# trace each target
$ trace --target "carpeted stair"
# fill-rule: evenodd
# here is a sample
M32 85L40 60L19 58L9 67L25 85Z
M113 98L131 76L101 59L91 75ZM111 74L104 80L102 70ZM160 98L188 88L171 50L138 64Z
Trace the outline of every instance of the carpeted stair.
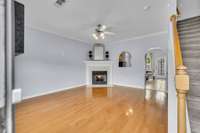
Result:
M188 73L190 76L190 89L189 94L187 98L189 112L189 116L192 133L200 133L200 16L192 18L186 20L178 21L178 29L180 37L180 40L183 58L184 64L188 69Z

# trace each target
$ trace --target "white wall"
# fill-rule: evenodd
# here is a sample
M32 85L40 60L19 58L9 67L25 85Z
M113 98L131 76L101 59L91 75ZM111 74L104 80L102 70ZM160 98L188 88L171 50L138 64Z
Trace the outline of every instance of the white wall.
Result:
M29 28L25 28L25 53L16 57L15 64L15 88L22 88L23 98L31 97L32 96L38 95L59 89L66 88L78 85L85 84L85 65L83 61L87 59L87 54L91 46L82 42L72 40L57 36L53 34Z
M177 100L176 95L175 80L174 82L175 76L175 71L174 52L173 37L172 39L173 34L171 22L169 19L168 24L169 22L168 35L168 132L171 133L176 133L177 131ZM169 2L171 6L169 6L168 14L169 18L173 15L176 14L177 0L169 0Z
M107 46L107 49L109 49L111 54L111 58L114 62L113 83L116 84L130 86L132 86L140 88L144 88L144 76L145 72L144 68L145 62L145 55L149 48L160 48L167 52L168 42L167 33L165 32L161 33L147 36L141 38L123 41L117 43L111 44ZM123 51L127 51L131 53L132 55L132 66L129 68L119 68L118 65L118 60L119 54Z
M180 10L181 14L181 18L179 19L186 19L191 17L198 16L200 15L200 0L178 0L178 6Z
M177 132L177 99L176 95L175 80L175 62L174 47L173 38L171 33L173 33L172 29L172 25L169 25L169 32L168 39L169 37L168 54L168 130L170 133L173 132Z

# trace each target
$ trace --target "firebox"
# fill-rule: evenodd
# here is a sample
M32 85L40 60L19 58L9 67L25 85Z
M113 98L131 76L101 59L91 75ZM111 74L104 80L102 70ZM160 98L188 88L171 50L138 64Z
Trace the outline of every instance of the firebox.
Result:
M100 85L107 84L107 71L92 71L92 84Z

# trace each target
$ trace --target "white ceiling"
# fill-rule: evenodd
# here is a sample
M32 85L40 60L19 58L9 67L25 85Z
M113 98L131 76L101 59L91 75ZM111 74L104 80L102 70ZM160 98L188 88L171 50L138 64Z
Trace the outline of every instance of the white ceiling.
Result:
M55 0L17 0L25 4L25 20L26 26L50 32L63 36L74 39L83 41L89 43L95 42L91 35L93 31L95 26L100 23L112 27L109 29L117 34L114 36L109 36L104 40L106 44L107 43L115 42L128 39L155 33L162 32L167 30L168 16L167 14L168 10L168 0L68 0L63 6L59 8L55 6ZM144 11L144 6L151 6L150 10Z
M178 0L178 6L181 14L179 19L185 19L193 17L198 16L200 15L200 0Z

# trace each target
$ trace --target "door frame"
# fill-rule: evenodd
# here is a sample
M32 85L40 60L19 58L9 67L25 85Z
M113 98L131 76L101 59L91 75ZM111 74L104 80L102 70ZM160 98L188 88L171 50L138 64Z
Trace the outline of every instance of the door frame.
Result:
M14 122L14 106L12 103L12 91L14 88L14 55L15 47L14 39L15 41L14 35L15 37L14 28L14 0L4 0L5 4L5 53L4 51L5 59L4 65L5 71L5 113L6 119L5 121L6 133L15 133Z

